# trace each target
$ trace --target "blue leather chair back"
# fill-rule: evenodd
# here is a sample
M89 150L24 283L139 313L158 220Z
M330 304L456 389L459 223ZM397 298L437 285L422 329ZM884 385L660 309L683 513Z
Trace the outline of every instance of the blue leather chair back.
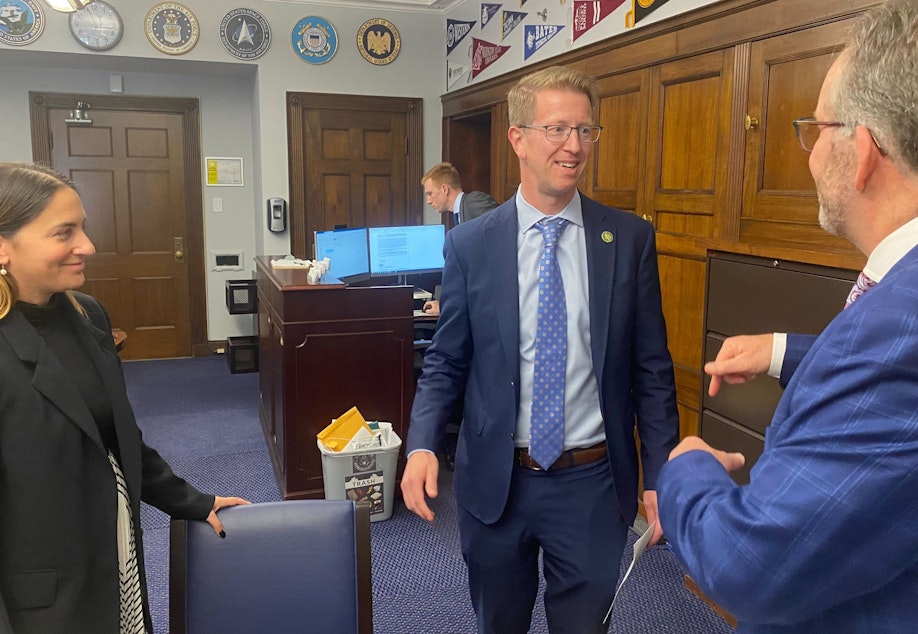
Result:
M369 508L349 501L301 500L232 507L219 511L227 537L220 539L206 522L173 520L170 533L170 631L174 634L292 632L343 634L350 632L372 634L372 599L370 561Z

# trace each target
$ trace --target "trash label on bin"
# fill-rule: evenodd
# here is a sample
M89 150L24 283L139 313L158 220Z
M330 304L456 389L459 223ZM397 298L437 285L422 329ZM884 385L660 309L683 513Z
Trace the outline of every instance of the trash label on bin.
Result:
M364 473L346 476L344 482L344 487L346 498L356 502L369 502L371 515L385 512L384 495L384 483L383 470L370 473ZM374 461L375 465L375 456L373 456Z

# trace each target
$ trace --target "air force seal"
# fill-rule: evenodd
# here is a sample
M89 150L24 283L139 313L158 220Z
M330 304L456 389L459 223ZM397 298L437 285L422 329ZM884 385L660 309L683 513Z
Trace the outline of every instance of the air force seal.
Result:
M333 26L323 18L315 16L311 16L302 19L295 25L292 34L292 45L297 55L302 59L312 64L321 64L330 60L337 51L337 35Z
M146 15L144 24L146 36L153 47L166 54L173 55L182 55L191 50L197 43L200 33L199 23L195 15L186 7L180 3L164 2L153 6Z
M10 0L0 7L0 42L13 46L23 46L27 45L40 36L43 30L45 21L41 8L32 0Z
M262 14L252 9L246 8L238 8L230 11L223 17L220 27L220 39L225 49L233 56L242 60L253 60L263 56L270 46L271 38L270 28L267 21Z
M400 51L400 37L397 29L393 24L383 18L375 18L366 21L359 29L357 35L357 47L364 59L375 65L386 65L394 61Z

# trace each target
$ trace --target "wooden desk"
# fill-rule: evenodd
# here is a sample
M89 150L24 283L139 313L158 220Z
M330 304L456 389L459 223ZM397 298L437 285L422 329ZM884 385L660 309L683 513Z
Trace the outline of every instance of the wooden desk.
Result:
M256 257L260 383L260 416L283 499L324 498L321 457L315 436L334 419L355 405L367 420L389 421L403 442L407 436L413 393L413 344L412 287L404 286L352 288L337 282L309 285L304 271L270 268L270 257ZM399 475L404 467L404 448L399 458Z

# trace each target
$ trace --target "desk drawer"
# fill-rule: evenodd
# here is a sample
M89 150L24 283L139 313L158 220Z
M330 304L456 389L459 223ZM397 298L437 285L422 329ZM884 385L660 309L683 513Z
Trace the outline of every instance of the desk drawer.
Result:
M730 452L739 452L743 454L746 460L743 468L731 474L732 479L739 484L747 484L749 480L749 472L764 450L764 436L742 427L734 422L708 410L704 410L701 419L701 437L709 444L715 448Z
M727 336L771 332L789 332L818 335L842 308L857 274L851 271L798 263L734 255L709 258L706 330L720 333Z
M740 422L743 426L763 435L783 394L783 390L777 379L764 375L741 385L731 385L723 384L716 397L710 397L707 392L711 377L703 373L702 406L729 419ZM713 333L708 333L705 342L705 362L713 360L722 346L724 337Z

